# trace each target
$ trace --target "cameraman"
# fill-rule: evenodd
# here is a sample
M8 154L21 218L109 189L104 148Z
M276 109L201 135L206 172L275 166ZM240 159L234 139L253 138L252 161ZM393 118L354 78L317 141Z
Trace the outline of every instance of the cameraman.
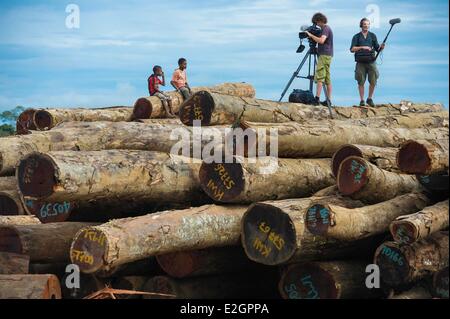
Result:
M368 98L366 102L371 107L375 107L373 100L373 95L379 74L374 58L375 58L375 53L384 49L385 45L379 45L376 35L369 31L370 26L370 22L367 18L363 18L360 22L361 31L353 37L350 51L355 54L356 65L355 74L355 79L358 83L358 86L360 98L360 106L365 106L366 104L364 100L365 83L367 76L370 84Z
M317 84L317 89L315 99L315 105L320 105L320 97L322 89L323 81L327 85L328 97L331 102L332 85L331 84L330 68L333 55L333 33L331 29L327 24L327 17L321 13L316 13L312 18L312 23L318 25L322 30L321 36L319 37L316 36L307 31L305 31L309 38L318 44L317 54L319 55L315 76L315 80ZM326 101L321 104L327 106Z

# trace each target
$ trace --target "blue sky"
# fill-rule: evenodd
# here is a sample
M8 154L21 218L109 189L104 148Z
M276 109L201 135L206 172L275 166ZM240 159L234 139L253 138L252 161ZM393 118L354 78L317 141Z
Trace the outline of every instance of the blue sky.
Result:
M354 60L348 49L353 35L359 31L358 22L363 17L379 18L379 28L371 28L382 41L389 27L388 20L399 16L403 22L394 28L379 66L381 76L375 102L398 102L402 99L444 103L448 108L449 62L449 40L448 1L348 0L344 1L328 0L227 0L109 1L105 0L77 1L10 1L0 0L0 111L20 105L28 107L94 107L118 105L132 105L138 97L147 95L146 80L154 64L162 65L169 76L175 68L177 59L182 56L189 60L189 77L191 86L208 85L229 81L244 81L254 84L259 98L278 99L283 88L303 56L295 53L298 43L297 35L301 25L309 24L311 15L317 11L325 13L334 32L335 56L332 67L332 78L334 85L334 103L338 105L351 105L358 102L354 73ZM66 28L66 6L72 2L80 7L80 29ZM297 80L291 88L306 88L306 80ZM379 16L373 11L374 7L379 9Z

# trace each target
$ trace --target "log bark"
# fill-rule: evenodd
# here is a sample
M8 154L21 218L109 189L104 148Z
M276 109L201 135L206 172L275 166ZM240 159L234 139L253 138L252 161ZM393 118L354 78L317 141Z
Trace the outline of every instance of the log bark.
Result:
M385 170L392 172L401 173L397 165L396 160L398 149L391 147L381 147L366 145L362 145L348 144L341 147L333 154L332 161L332 171L334 176L336 177L341 163L347 158L351 156L355 156L363 158L367 160L378 167Z
M20 114L16 121L16 134L21 135L30 134L32 130L36 130L36 126L35 126L33 121L34 115L36 111L35 109L26 109L25 111Z
M162 119L139 119L135 120L136 122L143 123L149 125L159 124L166 125L171 125L175 124L179 125L183 125L179 118L164 118Z
M401 101L400 104L378 104L375 108L371 107L347 107L341 108L336 111L341 117L351 119L365 117L378 117L383 116L402 115L410 113L424 113L441 112L446 110L443 105L439 103L435 104L421 103L416 104L408 101Z
M41 224L41 223L38 218L34 216L24 215L19 215L17 216L0 216L0 227L9 226L22 225L26 225Z
M344 145L349 144L366 145L382 147L398 147L404 142L408 140L423 139L429 140L448 139L449 133L448 128L421 129L389 128L374 128L354 125L341 121L330 121L325 120L310 124L303 124L294 122L280 123L261 123L241 122L240 126L247 135L263 140L258 145L258 151L265 153L277 146L279 157L298 158L319 158L332 157L335 152ZM274 145L270 145L273 140Z
M290 265L283 270L279 284L279 291L283 299L366 299L380 297L379 289L370 289L366 287L366 269L367 263L360 261L333 261L329 262L315 262L296 264Z
M14 177L0 177L0 215L22 215L26 213L22 204L18 190L17 179Z
M175 211L169 211L133 218L115 220L99 226L82 229L74 238L71 248L71 260L80 267L81 272L92 273L102 270L107 271L112 268L131 262L149 257L178 251L237 245L239 241L240 229L240 221L247 207L237 206L224 206L206 205L200 207Z
M330 186L318 191L319 192L314 193L312 197L323 197L330 196L339 195L339 191L337 187L337 185L334 185Z
M417 193L401 195L390 200L373 205L355 208L350 208L342 207L337 204L317 203L313 203L307 210L305 217L306 228L314 235L327 237L345 241L351 241L387 232L392 221L399 216L406 214L412 214L422 209L428 205L430 201L425 195Z
M425 207L424 209L414 214L400 216L390 224L390 229L391 233L394 240L399 243L411 244L427 237L436 232L447 229L449 226L449 200L447 199L446 201L440 202L432 206Z
M376 264L380 267L381 279L386 285L394 287L403 285L414 282L427 276L448 266L449 256L449 245L448 232L438 232L420 241L410 245L405 245L394 242L385 242L376 250L374 260Z
M401 174L385 171L370 163L366 160L359 157L351 156L344 160L340 166L337 178L337 184L340 192L344 195L349 196L355 199L360 199L370 204L373 204L388 200L400 195L412 192L422 192L423 188L415 176L411 175Z
M29 255L31 262L50 263L61 262L65 262L69 261L69 252L72 239L81 228L96 224L88 223L60 223L31 225L7 226L0 228L0 251Z
M268 201L254 204L250 206L244 215L241 222L241 242L248 258L258 263L271 266L286 263L296 254L304 259L319 258L317 259L338 257L346 254L347 252L340 249L340 242L331 238L315 236L306 230L305 221L305 213L312 202L326 202L328 201L340 204L347 207L362 207L364 203L339 196L330 196L328 197L314 197L299 199L291 199L276 201ZM349 245L344 243L343 247Z
M135 201L132 199L117 201L90 200L88 201L51 201L31 198L22 196L23 205L25 210L28 214L36 216L42 223L49 223L70 221L73 222L100 222L104 223L114 219L139 216L161 211L172 209L185 209L193 206L197 206L201 205L202 201L193 199L189 202L183 203L160 203L141 201Z
M186 158L164 153L140 151L118 150L108 150L110 151L86 152L67 151L63 152L33 153L25 157L20 163L17 170L20 191L23 196L39 199L44 199L50 202L105 201L119 205L124 200L152 202L187 202L197 199L207 198L201 191L197 176L201 164Z
M277 294L276 287L276 274L273 272L268 273L261 273L231 274L212 276L187 278L183 279L171 279L170 277L160 276L154 277L149 280L144 287L144 291L156 293L170 294L175 295L175 299L227 299L231 298L236 299L256 298L265 299L271 299L276 298ZM144 296L144 299L154 299L155 297L151 297Z
M61 299L61 289L59 279L54 275L0 275L0 299Z
M449 127L449 111L438 111L435 112L408 113L399 115L389 115L376 117L372 117L360 119L346 120L353 125L358 125L381 128L385 127L394 128L407 128L411 129L418 128L424 128L428 129L430 128Z
M327 108L322 106L314 106L296 103L288 103L250 98L244 98L203 91L196 93L180 107L179 113L181 121L186 125L193 125L193 120L200 120L202 126L226 124L231 124L241 120L268 123L280 123L293 121L302 122L312 120L329 119L329 112ZM401 114L418 110L423 111L443 111L442 105L428 105L415 105L416 109L412 108L407 108L402 111L394 106L381 106L375 109L367 109L367 112L355 108L343 107L334 107L333 111L337 114L339 118L361 118L388 115Z
M255 163L241 158L232 163L208 163L204 161L199 172L200 185L207 195L217 202L232 203L250 203L258 201L310 196L315 192L335 183L331 171L329 159L280 159L272 157L254 159Z
M427 288L422 285L418 285L407 291L400 293L389 298L390 299L432 299L432 296L430 292Z
M248 272L260 268L260 265L252 262L247 258L241 247L224 247L220 248L212 248L200 250L188 251L182 251L156 256L158 263L164 272L171 277L176 278L195 277L209 275L218 275L227 273L244 272Z
M16 166L21 158L34 151L44 152L73 150L90 151L113 149L141 150L177 153L189 157L201 158L203 148L213 142L221 143L227 128L221 127L205 128L199 131L192 128L176 124L165 124L159 123L149 124L133 122L66 122L47 132L36 132L30 135L8 137L0 139L0 175L13 175ZM198 147L194 150L193 141L201 140Z
M0 252L0 275L19 274L28 274L29 270L29 256L20 254L10 253L4 252Z
M134 103L133 118L136 119L160 118L168 116L167 115L160 99L154 96L140 98ZM219 93L225 95L232 95L230 96L253 98L255 95L255 90L252 85L244 83L225 83L210 87L196 87L192 88L193 93L204 91ZM172 110L174 114L178 113L180 108L184 101L182 94L173 90L172 92L166 92L172 99Z
M445 267L445 268L437 272L433 275L432 290L433 296L444 299L449 299L449 267Z
M440 140L434 140L430 141L422 140L417 141L411 140L404 143L400 148L397 155L397 164L401 171L410 174L414 174L429 175L435 173L448 172L449 166L449 139L444 139Z
M65 109L61 108L49 109L39 109L34 113L33 120L35 126L37 130L43 131L51 129L60 123L72 121L85 122L106 121L115 122L130 121L132 118L133 109L131 107L121 106L114 107L100 108L91 109L81 108Z

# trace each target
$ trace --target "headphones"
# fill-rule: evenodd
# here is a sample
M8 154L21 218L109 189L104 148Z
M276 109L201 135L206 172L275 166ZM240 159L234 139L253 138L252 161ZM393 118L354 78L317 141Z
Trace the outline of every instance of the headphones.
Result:
M360 28L364 27L363 26L363 23L366 21L370 21L370 20L366 18L362 18L364 19L361 19L360 24Z

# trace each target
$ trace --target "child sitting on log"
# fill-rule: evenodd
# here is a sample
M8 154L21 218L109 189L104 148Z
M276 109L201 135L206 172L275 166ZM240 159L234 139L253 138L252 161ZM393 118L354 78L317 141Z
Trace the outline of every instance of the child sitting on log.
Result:
M187 81L187 76L186 72L187 64L187 60L184 58L180 58L178 61L179 68L174 71L171 83L174 88L183 95L184 100L188 100L191 95L191 89L188 84Z
M150 96L154 96L158 97L161 101L165 110L167 117L172 118L176 117L172 111L172 100L170 96L163 92L159 89L160 85L165 86L165 76L161 66L157 65L153 67L153 73L148 79L148 87ZM162 80L159 78L162 77Z

